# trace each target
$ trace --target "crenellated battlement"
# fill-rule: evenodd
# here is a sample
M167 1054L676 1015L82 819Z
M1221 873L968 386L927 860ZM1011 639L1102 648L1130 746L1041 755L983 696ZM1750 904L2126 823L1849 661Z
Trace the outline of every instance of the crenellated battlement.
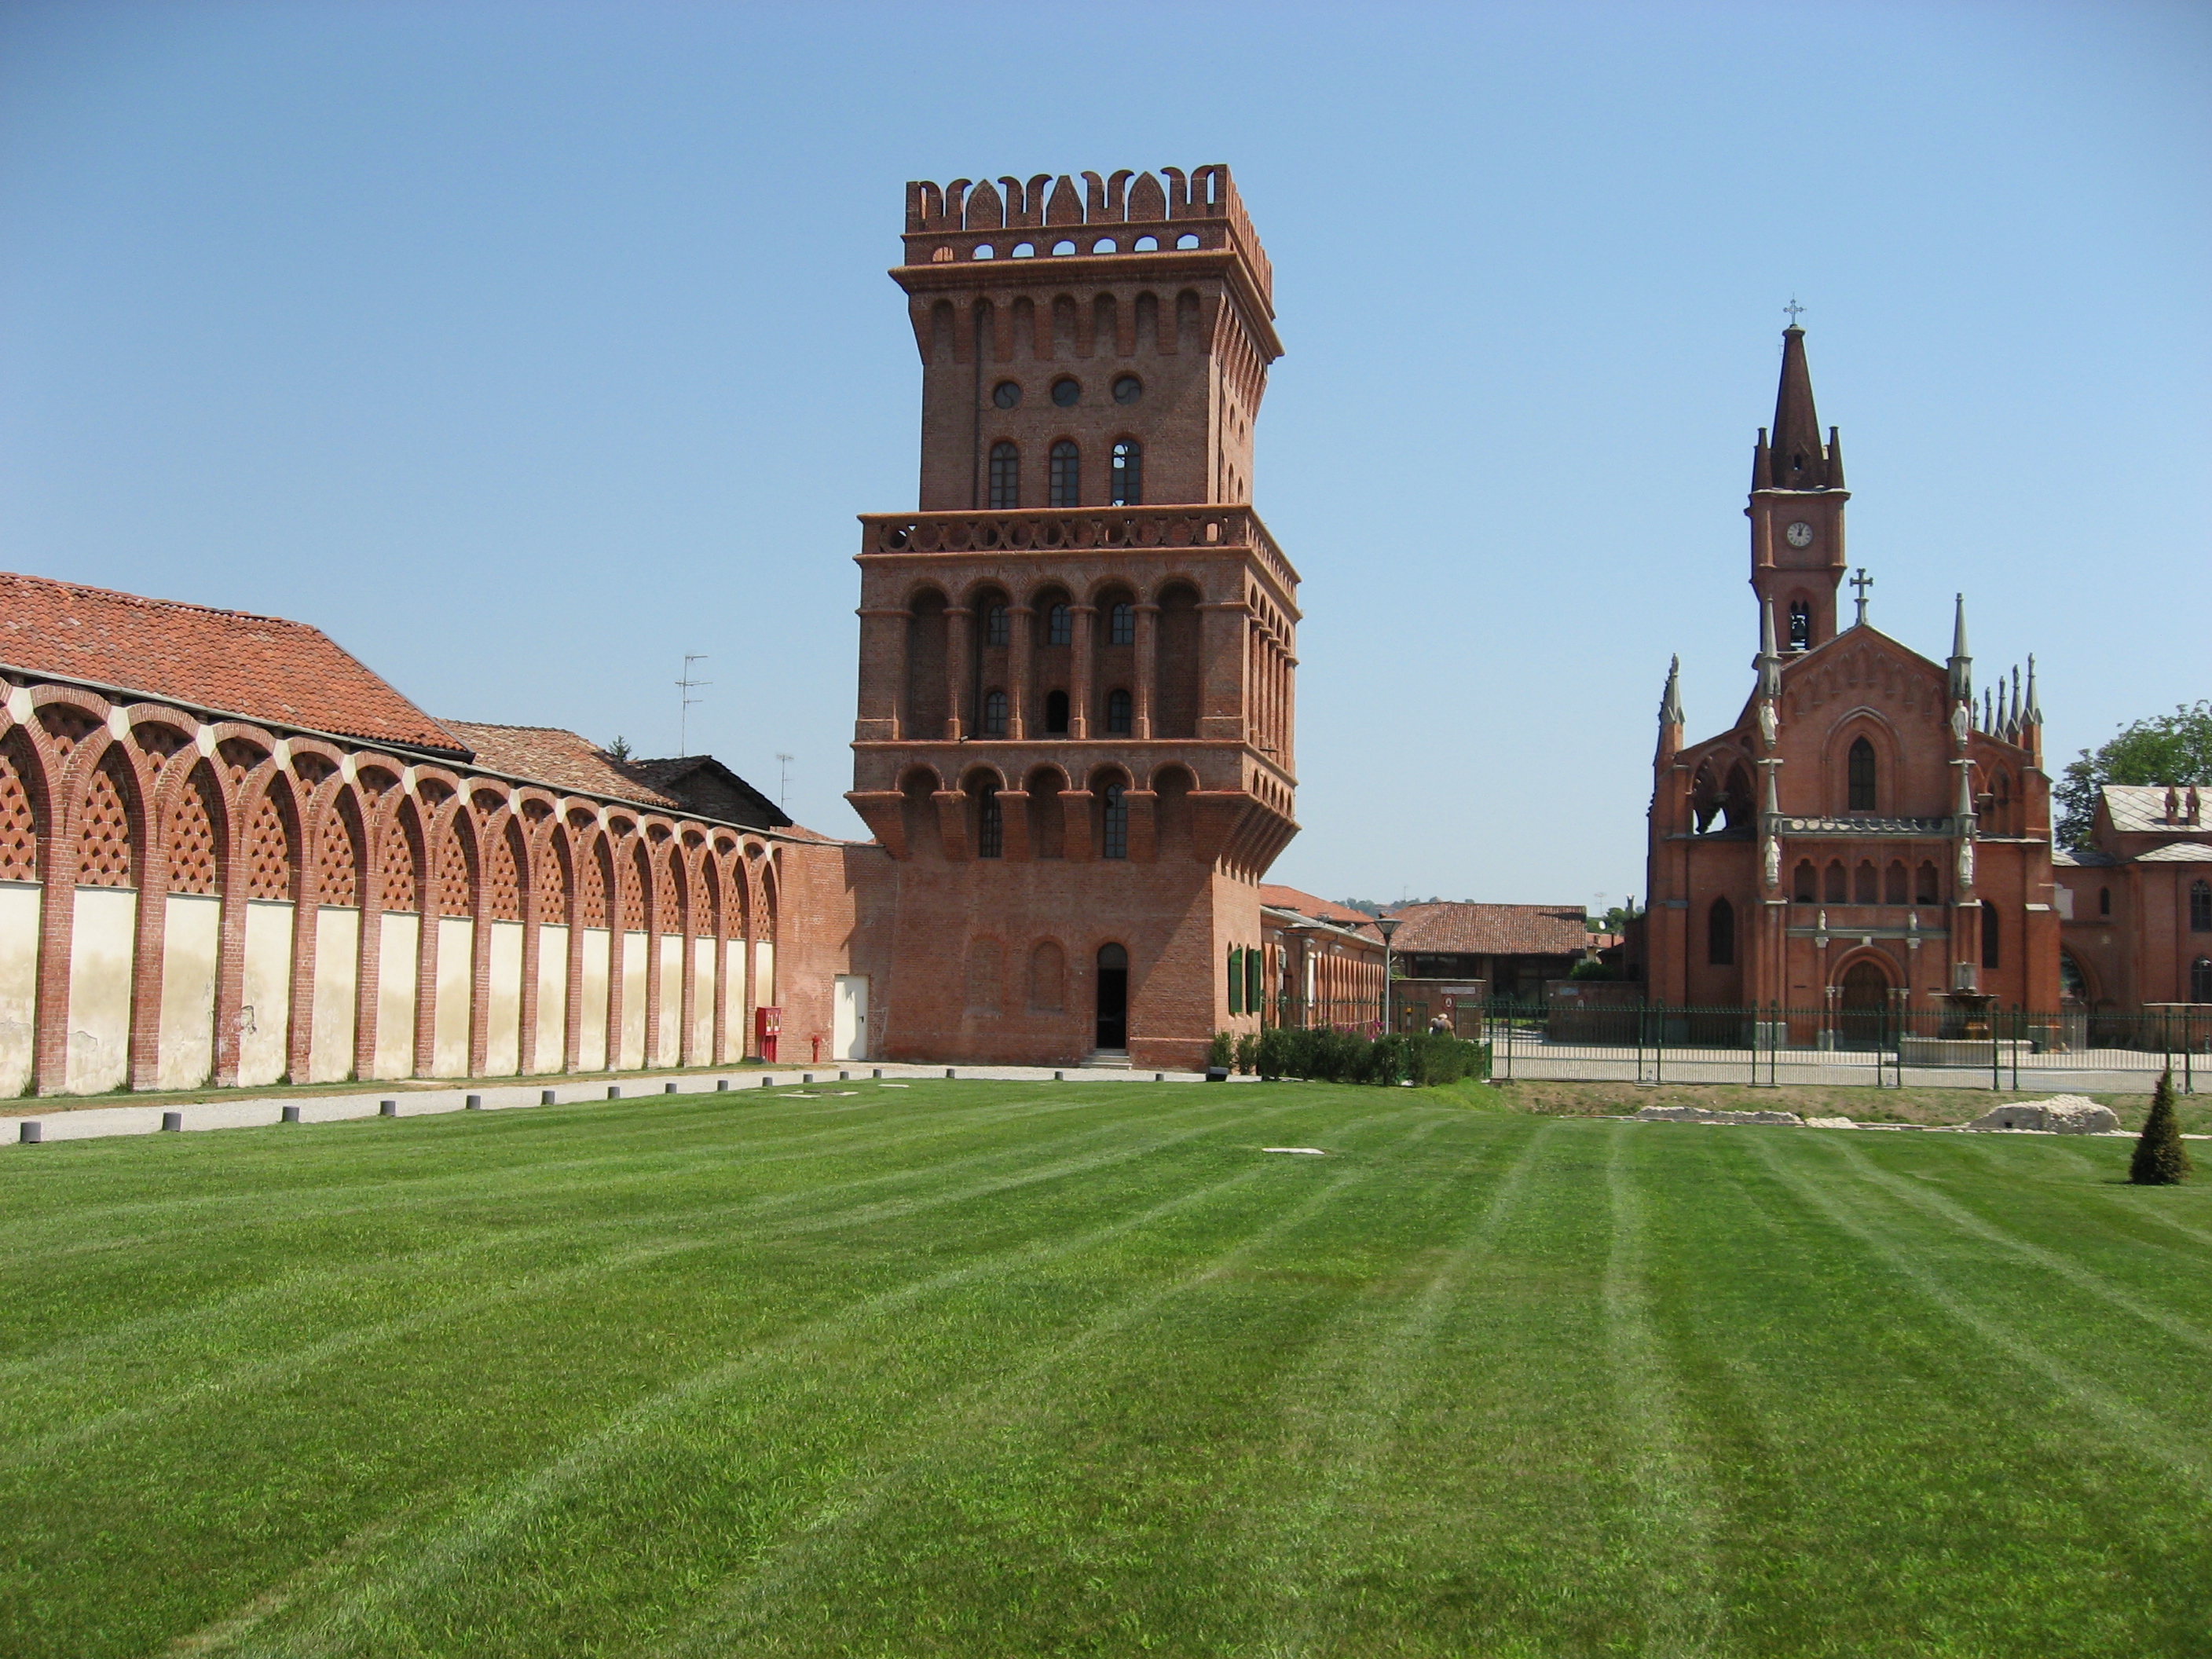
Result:
M1080 187L1071 175L1005 176L996 180L908 183L904 242L908 265L1057 255L1127 255L1192 250L1233 251L1243 256L1261 298L1272 307L1272 269L1224 164L1212 164L1191 171L1164 167L1165 185L1150 172L1084 173Z

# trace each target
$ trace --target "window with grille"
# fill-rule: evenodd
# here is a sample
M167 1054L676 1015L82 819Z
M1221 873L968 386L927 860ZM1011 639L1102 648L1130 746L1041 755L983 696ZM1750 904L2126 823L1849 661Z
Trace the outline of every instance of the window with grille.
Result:
M1011 618L1007 606L1002 604L993 604L987 608L985 620L986 644L994 647L1006 647L1011 643Z
M1051 445L1048 459L1048 505L1054 507L1073 507L1081 505L1079 449L1074 442L1064 440Z
M1864 737L1854 740L1848 752L1847 763L1848 784L1848 811L1873 811L1875 807L1876 760L1873 746Z
M996 791L986 791L980 800L978 816L978 854L981 858L999 859L1003 857L1003 813Z
M1121 600L1111 605L1109 615L1109 640L1112 646L1132 646L1135 641L1135 611L1133 605Z
M1110 465L1110 504L1116 506L1134 506L1142 503L1142 460L1140 446L1133 441L1121 441L1112 447Z
M1126 860L1127 856L1127 822L1128 811L1122 785L1109 785L1104 792L1103 857L1111 860Z
M1047 642L1052 646L1066 646L1072 644L1073 625L1072 608L1065 603L1056 603L1049 607L1048 614Z
M983 700L981 722L982 735L988 737L1001 737L1006 734L1009 704L1006 694L998 690L987 692Z
M1019 453L1018 446L1009 441L993 444L988 460L988 507L993 510L1012 510L1020 507L1019 469Z
M1106 730L1110 734L1129 734L1133 730L1133 699L1127 690L1116 689L1109 693L1106 706Z

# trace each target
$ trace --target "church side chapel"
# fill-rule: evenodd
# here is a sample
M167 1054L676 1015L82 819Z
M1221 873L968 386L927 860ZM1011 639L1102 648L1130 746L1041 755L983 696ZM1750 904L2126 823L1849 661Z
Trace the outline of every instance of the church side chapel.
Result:
M1903 1018L1926 1040L1987 1033L1990 1011L2059 1007L2059 947L2051 868L2050 801L2033 665L1976 694L1961 596L1948 660L1934 662L1882 632L1869 620L1870 580L1860 571L1851 623L1838 626L1847 492L1838 429L1820 434L1802 328L1786 328L1773 428L1759 432L1748 507L1759 639L1753 692L1729 730L1690 742L1675 662L1660 708L1640 967L1649 1001L1687 1008L1788 1010L1761 1021L1760 1040L1805 1044L1865 1041Z

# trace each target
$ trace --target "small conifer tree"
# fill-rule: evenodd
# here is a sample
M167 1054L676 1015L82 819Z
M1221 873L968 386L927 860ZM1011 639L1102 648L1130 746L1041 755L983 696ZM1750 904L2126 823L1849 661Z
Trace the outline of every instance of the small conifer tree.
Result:
M2131 1159L2130 1183L2147 1185L2175 1184L2184 1181L2191 1170L2191 1161L2181 1140L2179 1122L2174 1106L2172 1075L2169 1066L2156 1087L2147 1119Z

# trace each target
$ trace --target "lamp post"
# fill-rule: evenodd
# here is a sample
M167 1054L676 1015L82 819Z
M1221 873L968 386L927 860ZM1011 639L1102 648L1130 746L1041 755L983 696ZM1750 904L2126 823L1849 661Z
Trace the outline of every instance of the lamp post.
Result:
M1394 988L1392 980L1392 937L1401 922L1401 919L1392 915L1386 915L1376 917L1376 924L1383 939L1385 948L1383 1002L1383 1022L1386 1034L1395 1030Z

